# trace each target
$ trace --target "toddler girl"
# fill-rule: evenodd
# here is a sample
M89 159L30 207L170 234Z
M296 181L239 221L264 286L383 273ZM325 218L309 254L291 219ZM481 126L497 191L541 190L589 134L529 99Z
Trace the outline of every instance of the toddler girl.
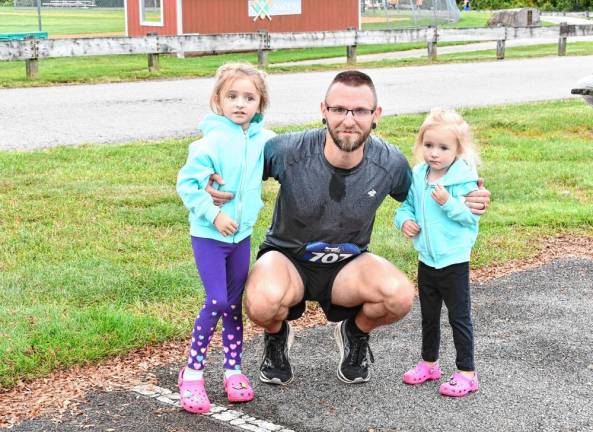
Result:
M476 168L479 160L471 135L470 127L456 111L433 108L421 127L414 150L415 159L422 162L413 169L413 181L406 200L396 212L395 223L407 238L412 238L415 247L419 254L418 281L422 320L422 360L412 369L403 375L404 383L413 385L442 378L439 364L440 320L442 301L446 304L456 350L456 365L458 370L449 381L440 386L439 391L442 395L458 397L478 390L479 384L474 365L474 351L473 330L470 312L469 261L471 250L478 233L479 216L474 215L464 203L464 196L478 188Z

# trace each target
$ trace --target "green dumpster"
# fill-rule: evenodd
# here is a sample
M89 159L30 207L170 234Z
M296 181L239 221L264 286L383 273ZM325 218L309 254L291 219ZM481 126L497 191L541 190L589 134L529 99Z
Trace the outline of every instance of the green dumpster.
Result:
M41 31L37 31L35 32L27 32L5 33L0 33L0 41L23 40L32 38L39 39L48 39L48 33Z

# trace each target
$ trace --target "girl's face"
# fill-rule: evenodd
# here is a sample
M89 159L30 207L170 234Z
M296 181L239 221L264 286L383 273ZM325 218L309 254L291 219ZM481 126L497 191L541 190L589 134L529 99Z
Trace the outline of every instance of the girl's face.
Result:
M259 109L261 98L253 82L248 77L241 77L236 79L222 89L220 95L220 105L224 116L239 125L245 130L247 130L250 122Z
M458 140L456 134L450 129L446 127L432 127L425 131L422 144L422 152L425 162L429 165L431 172L444 174L454 161L458 154Z

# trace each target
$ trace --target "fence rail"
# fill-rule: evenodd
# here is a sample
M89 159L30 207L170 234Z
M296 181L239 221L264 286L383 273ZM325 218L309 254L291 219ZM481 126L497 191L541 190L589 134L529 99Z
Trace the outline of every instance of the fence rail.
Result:
M568 25L564 23L555 27L525 27L513 28L509 27L454 29L442 29L435 27L416 29L404 29L363 31L351 30L331 32L281 33L260 32L256 33L166 36L82 38L41 40L33 39L14 41L0 41L0 61L26 60L27 78L35 78L38 71L38 60L48 58L86 56L148 54L149 71L158 70L158 54L165 54L191 52L200 52L219 53L237 51L257 51L260 65L267 66L267 54L269 50L342 46L347 48L346 52L349 63L356 63L356 46L362 44L395 44L409 42L423 42L427 44L429 56L435 59L437 42L480 41L498 41L497 59L504 58L505 41L511 39L558 38L558 55L565 55L567 38L572 37L593 35L593 25Z

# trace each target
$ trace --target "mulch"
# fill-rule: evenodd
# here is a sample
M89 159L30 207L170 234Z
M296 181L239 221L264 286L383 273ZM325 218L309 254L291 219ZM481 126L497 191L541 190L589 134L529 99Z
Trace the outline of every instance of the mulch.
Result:
M106 391L127 390L140 383L157 383L157 378L150 372L161 366L179 363L187 356L188 344L186 340L178 340L134 350L123 355L93 364L71 367L53 372L45 377L29 381L21 381L9 388L0 388L0 427L9 427L25 420L41 415L49 416L58 423L63 415L75 415L79 413L78 407L89 391ZM539 266L562 257L575 256L584 256L593 258L593 237L573 237L559 236L543 240L540 247L540 252L534 257L479 269L473 270L471 276L472 282L485 282L518 271ZM307 328L326 323L323 313L315 304L309 304L305 315L294 323L296 328ZM248 339L261 334L261 330L249 322L245 323L244 337ZM220 348L220 340L215 338L212 345Z

